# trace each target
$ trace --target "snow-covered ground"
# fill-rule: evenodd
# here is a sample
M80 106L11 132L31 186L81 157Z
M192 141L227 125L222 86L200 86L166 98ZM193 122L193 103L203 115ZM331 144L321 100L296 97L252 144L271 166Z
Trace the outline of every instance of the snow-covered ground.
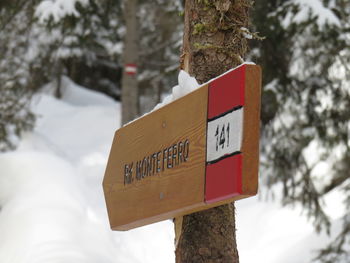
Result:
M24 135L18 149L13 152L0 154L0 263L128 263L174 262L173 225L170 220L124 232L114 232L110 230L102 190L102 180L114 132L118 127L120 119L120 105L104 95L77 86L68 79L64 79L64 94L62 99L58 100L52 96L49 86L44 89L43 93L35 97L33 108L38 116L37 124L35 130ZM265 262L270 263L307 263L313 255L312 250L320 247L328 241L325 235L317 236L312 227L298 209L282 208L277 201L266 201L264 197L266 191L262 188L261 195L237 202L237 236L241 263Z

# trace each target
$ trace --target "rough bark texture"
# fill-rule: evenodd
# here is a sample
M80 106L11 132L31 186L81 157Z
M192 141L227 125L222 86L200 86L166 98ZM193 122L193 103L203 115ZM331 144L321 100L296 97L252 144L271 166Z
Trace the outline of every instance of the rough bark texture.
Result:
M129 64L138 64L138 36L137 9L137 0L125 0L125 7L124 12L126 27L126 34L124 42L124 51L123 55L124 65ZM124 124L136 118L138 114L138 91L137 74L133 75L129 75L124 72L122 79L122 123Z
M193 76L201 83L205 82L242 63L247 47L246 39L244 37L244 28L248 28L248 12L251 5L251 0L217 0L213 1L201 0L187 0L185 4L185 27L182 60L182 68L189 72ZM225 262L238 263L239 261L235 233L235 224L234 203L189 215L183 218L181 235L176 234L178 239L176 243L176 263L201 262ZM175 224L177 228L180 224Z
M198 81L202 83L242 63L247 47L246 39L243 34L244 28L248 28L248 12L252 2L249 0L218 0L214 1L202 0L187 0L185 4L185 28L183 46L183 67L189 69L189 74L195 76Z
M195 263L199 262L214 263L238 263L239 261L238 253L237 249L235 231L235 224L234 203L222 206L201 212L196 213L183 217L182 231L176 251L176 263L192 262Z

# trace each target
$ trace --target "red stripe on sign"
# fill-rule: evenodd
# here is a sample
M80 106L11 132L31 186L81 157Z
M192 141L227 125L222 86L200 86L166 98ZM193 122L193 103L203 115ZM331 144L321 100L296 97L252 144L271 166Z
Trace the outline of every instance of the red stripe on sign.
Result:
M206 165L205 200L206 203L212 203L223 200L242 194L242 154L238 154L226 158L216 163Z
M244 97L245 75L245 70L246 66L244 65L216 79L209 83L209 91L208 114L208 120L216 116L224 113L238 106L244 106Z

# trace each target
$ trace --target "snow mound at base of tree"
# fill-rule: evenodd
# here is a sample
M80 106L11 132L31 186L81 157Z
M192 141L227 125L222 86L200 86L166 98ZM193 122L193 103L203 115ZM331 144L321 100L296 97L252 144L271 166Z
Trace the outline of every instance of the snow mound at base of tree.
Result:
M107 106L114 107L116 103L112 98L106 95L96 91L79 86L67 77L63 76L61 79L61 89L62 95L61 100L75 106L89 106L94 105ZM42 91L46 94L53 96L57 86L57 82L51 82L43 87Z

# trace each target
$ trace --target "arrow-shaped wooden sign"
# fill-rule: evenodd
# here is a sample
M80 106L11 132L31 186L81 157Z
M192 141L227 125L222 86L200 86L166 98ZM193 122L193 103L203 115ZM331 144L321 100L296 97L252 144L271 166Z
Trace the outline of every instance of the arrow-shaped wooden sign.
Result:
M256 194L258 185L260 103L261 70L258 65L244 64L213 80L189 94L127 125L116 131L107 166L103 183L105 197L111 228L115 230L126 230L170 218L195 212L251 196Z

